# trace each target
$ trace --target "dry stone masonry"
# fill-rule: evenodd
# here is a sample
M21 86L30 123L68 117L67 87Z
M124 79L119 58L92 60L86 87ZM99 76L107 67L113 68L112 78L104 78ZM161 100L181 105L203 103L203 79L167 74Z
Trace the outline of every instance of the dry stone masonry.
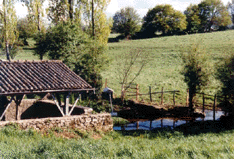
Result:
M0 122L0 127L3 127L10 124L14 123L18 124L21 129L27 129L32 128L36 130L43 130L47 129L56 128L58 127L68 129L66 128L85 130L101 130L106 132L107 131L112 131L113 129L113 121L110 114L104 113L102 114L80 115L71 116L67 117L57 117L38 119L31 119L15 121L4 121Z

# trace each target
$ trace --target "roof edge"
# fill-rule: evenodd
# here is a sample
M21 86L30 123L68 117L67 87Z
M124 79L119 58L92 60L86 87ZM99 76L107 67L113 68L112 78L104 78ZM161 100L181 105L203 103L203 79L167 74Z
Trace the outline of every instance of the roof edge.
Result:
M12 61L6 60L1 60L0 58L0 62L4 62L15 63L35 63L33 62L37 63L41 62L39 63L48 63L46 62L50 63L49 62L59 63L63 63L62 60L10 60Z

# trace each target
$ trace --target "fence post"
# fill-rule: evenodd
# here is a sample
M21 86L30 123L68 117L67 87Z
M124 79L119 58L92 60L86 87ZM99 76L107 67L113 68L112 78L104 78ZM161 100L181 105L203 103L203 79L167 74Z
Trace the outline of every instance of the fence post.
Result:
M203 114L205 110L205 97L203 92Z
M227 114L227 103L228 105L227 100L227 95L225 95L225 117Z
M173 104L175 107L175 91L174 89L173 96Z
M152 97L151 90L151 86L149 86L149 90L150 102L152 102Z
M215 121L215 112L216 102L216 98L217 98L215 93L214 99L213 112L213 121Z
M136 101L138 101L139 97L139 84L137 84L136 87Z
M189 89L187 89L186 104L187 107L189 103Z
M163 88L162 86L161 97L161 105L163 105Z
M107 86L107 77L105 80L105 89Z

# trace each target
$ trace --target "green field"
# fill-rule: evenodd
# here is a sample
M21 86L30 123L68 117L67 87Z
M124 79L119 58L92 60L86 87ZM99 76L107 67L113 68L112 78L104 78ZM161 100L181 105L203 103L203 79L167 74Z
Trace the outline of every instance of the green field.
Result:
M110 63L102 73L103 79L103 83L107 78L108 82L108 87L114 89L116 96L120 96L121 85L119 77L120 73L124 66L123 64L125 59L130 57L128 55L130 51L136 52L140 51L142 55L149 55L147 66L143 70L139 77L134 82L140 85L140 93L147 93L150 85L151 85L153 91L160 91L163 86L165 90L178 90L182 91L177 96L177 103L185 103L187 86L183 79L183 77L180 73L183 65L181 58L181 52L185 51L195 43L199 43L207 52L209 56L209 61L212 65L211 69L214 70L216 65L224 58L233 53L234 45L234 30L229 31L215 32L211 33L176 36L156 37L156 38L136 40L121 40L123 41L108 44L109 48L107 54L110 60ZM16 60L21 59L35 60L39 58L32 54L34 46L32 39L29 42L30 45L22 49L19 54L15 57ZM212 75L209 82L209 86L204 92L213 95L220 89L221 85L219 81L215 80L214 75ZM164 96L166 104L171 102L172 94ZM159 101L160 95L153 95L153 101ZM109 38L113 38L119 34L112 34ZM139 60L134 70L136 71L139 66ZM3 55L1 58L5 58ZM143 98L149 98L148 96ZM132 73L137 73L133 71Z
M135 83L138 83L140 86L140 92L147 93L149 85L151 85L153 91L160 91L162 86L166 90L180 90L181 92L179 96L181 102L184 103L186 98L185 94L187 87L186 83L183 82L183 77L180 73L183 64L180 56L182 52L187 50L191 45L195 43L199 43L205 49L209 56L209 61L212 65L211 69L215 69L215 65L221 60L232 53L234 48L234 31L225 31L221 32L217 32L202 34L198 34L179 36L173 36L161 37L149 39L136 40L128 41L123 41L116 43L109 43L109 50L108 52L109 58L113 60L109 66L106 70L102 72L103 78L108 78L108 86L114 89L119 96L121 87L119 83L118 76L119 69L121 69L121 61L123 61L122 57L127 57L123 55L128 53L132 50L134 51L141 50L142 54L149 54L149 61L147 66L143 70L141 75L136 79ZM220 87L219 81L215 80L214 75L210 79L209 85L205 92L209 94L215 94ZM157 99L156 95L154 98Z
M215 129L221 132L211 132L194 135L193 134L187 135L179 131L173 131L165 129L163 130L148 132L140 131L142 132L117 132L115 131L101 136L103 138L93 139L90 133L82 138L77 138L67 139L60 137L56 137L53 132L49 132L42 134L32 130L26 131L7 127L0 130L0 158L43 158L61 158L65 159L72 158L158 158L168 158L172 159L185 158L234 158L234 148L233 144L234 140L234 130L222 130L222 128L217 128ZM197 133L199 130L195 128L192 132Z

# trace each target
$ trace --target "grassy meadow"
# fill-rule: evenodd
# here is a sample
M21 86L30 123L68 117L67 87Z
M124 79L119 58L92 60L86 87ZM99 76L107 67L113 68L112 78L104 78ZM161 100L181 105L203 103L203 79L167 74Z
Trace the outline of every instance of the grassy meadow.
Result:
M117 97L120 93L121 87L119 78L120 70L123 70L123 61L131 51L135 52L140 51L144 55L149 55L148 63L140 75L134 82L140 84L140 93L147 93L151 84L152 91L160 91L162 86L166 90L179 90L181 91L179 95L177 95L178 99L177 101L181 103L185 103L187 86L183 79L183 76L179 73L182 71L183 65L181 57L181 52L185 52L194 44L198 44L205 49L209 57L209 61L211 64L211 70L214 72L216 65L224 58L229 55L233 53L234 47L234 31L232 30L230 31L226 31L201 34L184 35L180 36L172 36L158 37L149 39L133 40L129 41L125 40L119 42L113 43L108 43L109 47L108 56L112 61L109 66L106 70L102 72L103 78L107 78L108 82L108 86L114 89L117 95ZM213 73L210 79L208 87L204 92L213 95L220 89L221 84L215 78ZM167 102L171 102L172 95L164 95L166 99L165 103ZM154 100L160 99L160 95L154 95ZM138 66L141 65L139 61Z
M0 158L57 158L168 158L172 159L183 158L234 158L234 148L233 144L234 140L234 130L229 130L221 131L221 127L218 132L214 132L202 133L194 135L185 135L183 132L164 129L157 131L141 131L129 132L115 131L105 134L99 134L99 137L93 138L92 133L86 134L74 131L66 132L66 133L58 129L57 133L53 133L52 131L43 133L38 133L33 130L24 131L11 127L6 127L0 130ZM79 135L83 135L82 139Z

